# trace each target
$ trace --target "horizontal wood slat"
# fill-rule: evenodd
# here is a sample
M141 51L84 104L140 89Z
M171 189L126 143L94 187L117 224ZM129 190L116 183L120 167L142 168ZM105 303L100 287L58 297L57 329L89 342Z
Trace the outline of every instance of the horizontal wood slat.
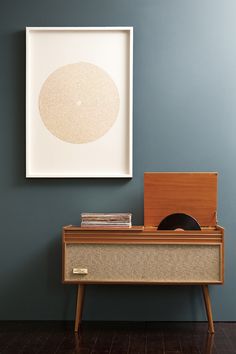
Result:
M218 241L210 241L204 240L201 242L196 243L196 240L172 240L168 241L160 240L162 241L155 240L148 242L147 242L140 240L124 240L126 241L118 240L111 240L107 239L101 240L89 239L91 240L85 239L81 239L79 240L69 240L65 243L70 244L77 244L125 244L131 244L129 245L136 244L140 244L144 245L151 244L184 244L182 245L191 244L200 244L198 245L205 244L220 244L220 242Z
M97 230L92 230L89 232L83 232L81 229L72 231L64 228L63 237L63 241L66 243L108 243L113 244L121 243L128 244L136 243L147 244L170 243L221 243L223 239L223 229L218 228L213 230L208 229L197 231L162 231L135 233L128 233L124 231L116 232L101 232Z
M92 280L94 281L78 280L62 280L62 283L67 284L85 284L89 285L98 284L104 284L131 285L129 284L136 285L202 285L207 284L222 285L222 281L214 281L210 280L200 281L190 281L186 282L172 281L171 282L165 281L148 281L150 282L142 281L131 281L133 282L127 281L98 281Z
M82 238L84 237L79 237L75 238L65 237L65 243L109 243L113 244L120 243L124 243L134 244L139 243L144 244L173 243L199 243L197 244L206 243L221 243L222 241L222 237L216 238L161 238L116 238L108 237L104 238L90 237Z

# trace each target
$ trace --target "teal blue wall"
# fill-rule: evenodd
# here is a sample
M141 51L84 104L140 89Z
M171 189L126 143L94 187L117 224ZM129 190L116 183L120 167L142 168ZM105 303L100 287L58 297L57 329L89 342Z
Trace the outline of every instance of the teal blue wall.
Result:
M0 179L1 217L0 270L0 319L72 319L75 301L75 287L61 285L61 227L66 224L79 223L81 211L132 211L135 224L143 224L143 171L219 171L219 221L226 229L225 272L225 286L210 287L215 320L236 320L235 296L236 292L236 234L236 138L236 2L232 0L225 1L211 0L142 0L0 0L0 153L1 168ZM134 26L134 179L25 179L25 26L123 26ZM102 286L92 286L87 289L84 319L110 320L205 320L200 292L196 287Z

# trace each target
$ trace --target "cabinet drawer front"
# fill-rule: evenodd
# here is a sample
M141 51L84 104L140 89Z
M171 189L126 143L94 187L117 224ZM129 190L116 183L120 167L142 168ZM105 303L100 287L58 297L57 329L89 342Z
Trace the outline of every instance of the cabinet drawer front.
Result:
M64 280L71 282L75 281L100 282L102 283L109 282L164 283L177 282L175 283L221 282L221 244L201 244L197 245L183 244L172 244L166 245L160 244L150 245L100 244L66 244L65 249L65 259ZM79 274L82 269L86 274Z

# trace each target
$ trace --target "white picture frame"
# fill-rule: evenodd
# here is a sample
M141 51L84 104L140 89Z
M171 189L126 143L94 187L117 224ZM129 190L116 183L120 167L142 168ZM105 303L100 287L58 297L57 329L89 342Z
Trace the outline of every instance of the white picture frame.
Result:
M26 178L85 178L89 177L102 178L131 178L133 174L132 162L133 149L133 27L26 27ZM84 81L92 89L84 90L89 93L89 104L86 99L77 101L69 100L69 107L65 103L66 114L61 112L61 91L70 92L70 82L74 82L77 76L73 74L73 70L82 68L86 73ZM72 128L74 141L68 140L67 125L67 119L74 118L74 114L77 110L75 104L83 107L78 109L78 116L84 112L95 112L90 116L96 118L95 126L89 121L95 135L86 135L85 142L75 134ZM96 96L92 101L90 93L94 87L102 87L97 91L98 95L108 92L105 99ZM65 85L59 86L57 80L62 80L62 73L66 76ZM65 120L65 125L57 122L57 114ZM88 71L91 67L97 70L98 76L89 75L93 70ZM109 130L104 133L99 131L96 124L100 124L102 128ZM58 135L57 129L64 129L62 137ZM78 122L73 120L71 128ZM97 105L90 109L90 103ZM99 77L101 72L105 80ZM73 91L71 98L76 96ZM105 128L108 123L110 128ZM75 85L80 85L79 81ZM105 113L107 122L104 118Z

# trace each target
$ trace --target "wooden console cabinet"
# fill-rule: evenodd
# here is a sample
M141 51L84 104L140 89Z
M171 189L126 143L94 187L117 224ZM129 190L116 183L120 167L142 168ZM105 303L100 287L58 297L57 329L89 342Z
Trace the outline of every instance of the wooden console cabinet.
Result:
M79 284L75 328L77 332L81 316L84 288L85 284L191 284L202 285L209 324L209 331L214 332L209 294L207 284L223 284L223 229L219 227L211 230L191 231L183 233L179 231L159 231L149 228L145 228L141 231L134 228L127 230L85 230L81 228L69 226L63 228L63 283ZM86 274L77 274L82 272Z
M146 176L147 183L144 200L144 205L149 214L145 214L146 225L141 227L135 226L128 229L88 229L72 226L63 227L62 251L63 249L62 275L63 283L78 284L77 307L76 311L75 330L77 332L81 318L85 285L90 284L146 284L159 285L172 284L183 285L194 284L202 287L209 327L209 332L214 333L214 328L208 286L210 284L222 284L224 280L224 229L216 224L216 208L214 189L211 182L215 183L216 174L191 175L185 173L175 176L169 174L163 175ZM198 215L201 223L201 218L209 222L209 226L202 226L201 230L194 231L170 230L161 231L157 229L159 215L164 212L167 216L170 211L179 210L169 198L169 203L165 204L165 208L172 209L167 211L160 208L160 204L156 199L155 193L149 193L148 183L154 190L159 190L159 182L164 186L161 190L166 189L165 197L158 191L165 202L169 195L173 196L178 205L184 205L183 211L193 215L193 211ZM201 185L205 191L209 189L212 195L205 204L202 204ZM176 184L168 183L174 178L177 184L177 189L187 185L187 189L184 194L176 192ZM197 184L198 188L197 193L193 198L189 198ZM199 207L205 207L205 211L200 210Z

